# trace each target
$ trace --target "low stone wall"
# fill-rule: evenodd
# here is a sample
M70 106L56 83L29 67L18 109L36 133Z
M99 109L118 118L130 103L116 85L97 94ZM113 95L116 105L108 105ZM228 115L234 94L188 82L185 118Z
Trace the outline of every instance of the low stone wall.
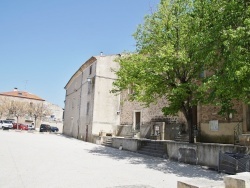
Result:
M249 172L245 172L243 173L239 173L235 175L227 176L224 178L224 182L222 181L204 180L191 180L193 179L186 180L182 180L177 182L177 188L249 188L250 186L250 174Z
M112 146L116 148L120 148L121 145L122 147L122 149L136 152L136 150L137 152L140 146L140 142L142 142L138 139L132 138L125 138L113 137L112 140Z
M245 146L238 146L230 144L205 143L200 143L190 144L185 142L165 141L158 141L163 142L166 155L169 159L178 161L190 164L195 164L209 167L214 169L218 169L219 153L222 152L248 153L250 148ZM114 137L113 138L112 146L116 148L122 147L123 149L136 152L140 149L142 141L143 143L147 139L126 138L122 138Z
M240 145L249 146L250 146L250 134L243 134L239 136L239 141Z

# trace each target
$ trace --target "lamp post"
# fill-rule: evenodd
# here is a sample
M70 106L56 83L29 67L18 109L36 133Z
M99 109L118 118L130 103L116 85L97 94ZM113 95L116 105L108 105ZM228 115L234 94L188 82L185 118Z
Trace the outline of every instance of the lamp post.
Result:
M87 81L90 85L92 82L92 78L88 77L87 80Z

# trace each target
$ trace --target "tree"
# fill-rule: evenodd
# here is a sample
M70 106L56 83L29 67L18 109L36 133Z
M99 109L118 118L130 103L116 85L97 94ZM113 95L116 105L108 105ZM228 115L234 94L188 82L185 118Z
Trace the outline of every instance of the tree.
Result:
M136 40L137 49L135 53L123 56L118 60L120 64L120 68L116 73L118 78L114 83L114 87L112 92L120 92L125 89L132 88L135 92L130 95L130 99L142 102L146 105L157 101L158 98L166 98L169 102L169 106L164 107L162 110L165 114L176 114L179 110L183 113L187 121L189 130L189 142L193 144L194 140L193 127L194 119L193 119L196 106L200 99L200 95L199 82L203 80L200 76L204 68L204 62L197 58L197 51L199 47L196 35L199 29L196 18L193 14L193 0L177 0L173 1L167 0L162 0L156 12L149 16L146 16L144 24L139 26L134 36Z
M0 99L0 117L5 116L3 115L7 115L8 117L9 113L9 110L11 105L11 101L6 98L7 97L3 97L1 98Z
M8 107L9 113L11 115L12 115L17 118L17 124L19 121L18 122L20 116L21 117L22 117L26 115L27 113L28 115L28 103L26 102L11 100ZM17 128L18 130L18 127Z
M207 78L206 82L203 86L203 90L209 91L205 101L222 107L220 113L227 116L231 113L234 113L233 104L233 100L241 100L246 103L250 103L250 31L250 2L247 0L226 0L214 1L207 0L203 1L195 1L195 8L194 14L198 17L202 18L203 28L197 40L202 41L201 51L198 51L199 57L204 60L204 64L208 65L207 68L214 74Z
M111 92L119 92L130 87L135 91L130 97L130 99L140 101L148 105L157 100L160 96L166 98L170 104L161 110L166 114L174 114L179 111L183 112L188 124L189 130L189 142L193 143L193 115L195 107L199 102L204 103L217 105L221 107L220 113L225 115L234 112L233 105L233 100L242 100L250 104L250 56L249 52L250 46L250 8L248 0L181 0L161 0L157 11L151 15L145 17L145 23L139 26L134 36L136 40L136 44L137 48L136 52L122 57L119 60L121 69L117 71L118 80L114 82L114 88ZM211 73L204 78L200 77L204 70Z
M34 117L35 121L35 128L37 124L37 119L42 119L42 117L44 117L50 114L51 114L50 108L49 110L48 107L43 103L30 103L29 108L29 112L30 116Z

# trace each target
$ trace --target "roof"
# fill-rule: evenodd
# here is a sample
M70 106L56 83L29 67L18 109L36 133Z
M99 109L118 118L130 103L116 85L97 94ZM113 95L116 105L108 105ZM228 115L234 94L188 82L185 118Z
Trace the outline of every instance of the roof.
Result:
M0 96L4 96L15 97L29 99L42 101L46 101L45 100L33 94L29 93L25 91L21 91L15 90L14 91L6 92L2 92L1 91Z
M99 57L107 57L120 55L119 56L122 54L114 54L110 55L106 55L94 56L90 57L87 61L83 63L79 69L75 72L68 82L64 88L65 90L69 84L72 83L75 78L76 77L85 69L96 61L97 61L101 58Z
M91 64L97 60L95 56L93 56L90 58L84 63L82 65L74 74L70 79L64 88L66 89L68 85L72 82L77 75L85 69L87 68L85 67L87 67Z

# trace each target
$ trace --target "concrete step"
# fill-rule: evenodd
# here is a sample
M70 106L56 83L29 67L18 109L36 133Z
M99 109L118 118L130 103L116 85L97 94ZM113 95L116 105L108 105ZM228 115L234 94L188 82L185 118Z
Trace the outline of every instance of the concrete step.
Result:
M183 135L178 135L177 138L176 136L174 140L176 141L189 142L189 135L187 134L181 134Z
M157 157L164 158L166 154L164 152L164 146L162 142L152 141L146 141L145 143L144 141L141 147L139 151L138 149L138 153L151 156Z
M158 153L154 152L141 150L140 150L136 153L144 154L142 155L147 155L155 157L164 158L165 155L162 151L161 153L159 152L160 153L156 152Z
M109 138L105 140L101 145L109 147L112 147L112 138Z

